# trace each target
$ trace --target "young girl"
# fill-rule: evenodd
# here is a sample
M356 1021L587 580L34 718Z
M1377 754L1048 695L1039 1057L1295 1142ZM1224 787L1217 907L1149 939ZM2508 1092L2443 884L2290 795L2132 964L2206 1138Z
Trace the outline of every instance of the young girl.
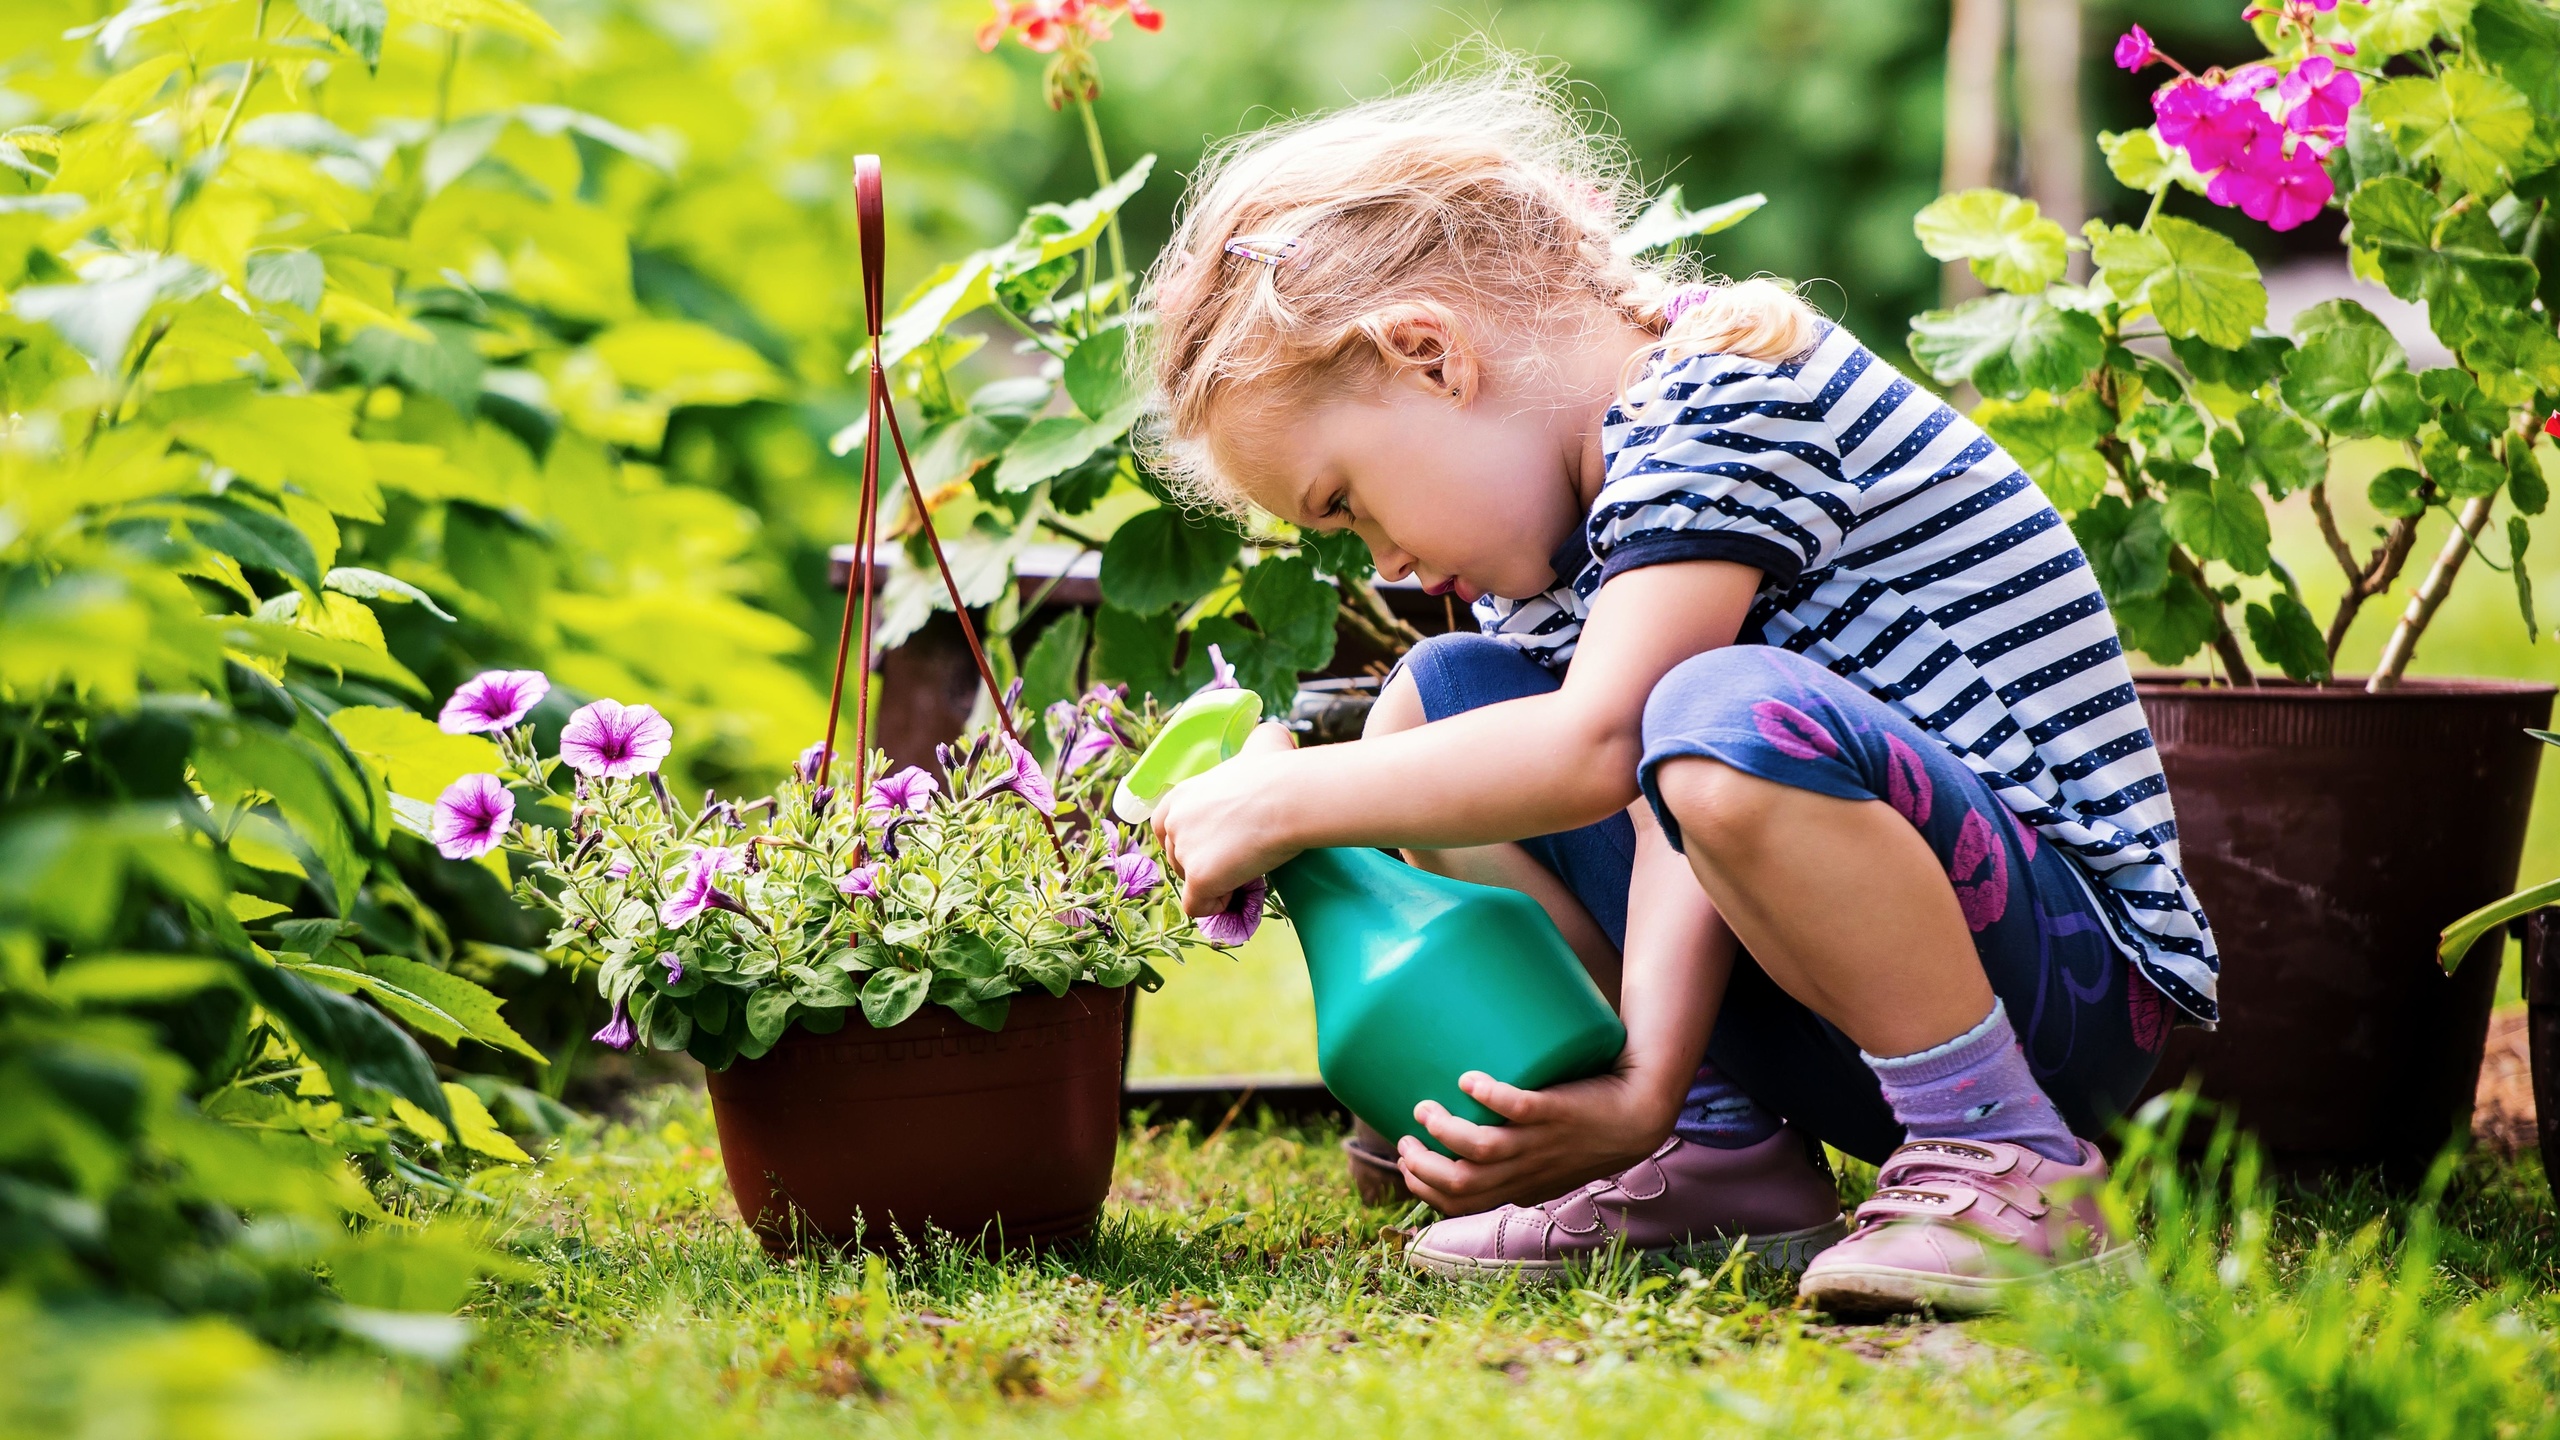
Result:
M2169 795L2106 606L2070 531L2025 473L1975 426L1773 283L1697 286L1615 244L1636 199L1618 162L1533 73L1513 65L1249 136L1211 159L1151 280L1158 461L1197 498L1364 539L1382 572L1470 602L1484 633L1428 640L1391 677L1360 743L1299 751L1273 726L1248 755L1171 792L1155 820L1197 915L1304 847L1400 846L1414 864L1535 894L1616 990L1630 1040L1611 1074L1531 1093L1470 1073L1462 1088L1509 1122L1480 1127L1425 1101L1415 1117L1451 1154L1405 1139L1397 1160L1412 1190L1452 1216L1415 1238L1411 1262L1440 1272L1544 1274L1613 1242L1653 1251L1743 1242L1803 1274L1802 1292L1830 1309L1983 1308L2023 1272L2116 1253L2087 1193L2106 1167L2089 1142L2148 1078L2173 1008L2212 1022L2217 953L2180 863ZM1844 1224L1814 1141L1883 1163L1877 1192Z

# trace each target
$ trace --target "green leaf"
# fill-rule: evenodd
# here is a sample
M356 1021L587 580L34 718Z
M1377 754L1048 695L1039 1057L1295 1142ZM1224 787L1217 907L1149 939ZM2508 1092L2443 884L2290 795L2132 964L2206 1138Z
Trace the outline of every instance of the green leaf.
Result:
M171 435L269 490L294 486L333 512L369 522L382 520L381 495L366 448L351 435L352 418L346 410L318 397L256 393L235 385L218 385L164 393L154 399L146 412L165 425Z
M1973 383L1985 396L2015 399L2033 390L2064 391L2079 385L2105 355L2104 335L2095 317L2056 308L2037 296L1987 296L1951 310L1927 312L1913 320L1909 345L1914 358L1941 384Z
M2280 373L2295 344L2284 337L2271 334L2255 334L2240 348L2226 349L2195 338L2173 339L2169 344L2174 355L2196 380L2244 395L2252 394Z
M2168 666L2181 664L2211 643L2216 633L2216 614L2212 600L2183 575L2174 577L2154 596L2130 599L2112 606L2124 644Z
M924 1004L932 979L927 971L899 968L888 968L873 971L861 990L861 1007L866 1019L874 1028L885 1029L907 1020Z
M2164 518L2170 537L2204 560L2220 560L2245 574L2263 574L2268 569L2270 528L2264 504L2256 493L2240 482L2218 473L2206 487L2181 489L2168 496Z
M2540 0L2479 0L2472 12L2469 53L2492 68L2525 96L2534 113L2546 118L2560 117L2560 12Z
M252 252L244 263L248 292L251 298L270 304L316 313L322 303L326 272L319 257L306 250L265 250Z
M2537 516L2544 512L2549 500L2549 486L2530 435L2510 437L2506 445L2506 457L2509 474L2508 493L2514 508L2523 515Z
M72 1004L132 1005L165 1002L218 986L237 984L236 965L219 959L169 955L101 955L83 957L69 962L53 975L48 991L55 1000Z
M2267 317L2267 297L2257 265L2234 242L2210 228L2170 216L2157 216L2147 232L2091 221L2087 229L2101 282L2127 305L2147 305L2166 333L2174 338L2199 338L2225 349L2240 349Z
M2304 683L2325 683L2330 677L2330 666L2324 636L2306 607L2288 591L2274 591L2268 604L2250 603L2244 616L2251 641L2260 656L2283 671L2289 678Z
M2061 404L2040 392L2019 403L1987 401L1973 415L1990 437L2015 459L2062 514L2071 515L2091 505L2102 494L2111 474L2097 447L2113 427L2104 406L2091 394L2081 390Z
M370 67L378 67L387 16L384 0L295 0L297 8L317 25L340 40Z
M1080 691L1079 678L1088 631L1086 613L1080 609L1069 609L1060 614L1043 631L1021 663L1020 673L1024 682L1023 705L1034 714L1059 701L1074 699Z
M1362 583L1375 572L1374 559L1365 543L1351 530L1322 531L1301 529L1298 534L1298 544L1314 561L1319 572L1352 583Z
M226 555L244 566L268 570L318 590L323 576L308 538L285 518L227 495L191 498L181 513L188 539Z
M351 907L368 866L358 854L348 812L352 803L331 779L326 758L303 737L245 720L207 728L199 737L192 759L202 788L219 804L238 804L257 794L267 795L326 870L340 908Z
M1240 533L1222 518L1197 516L1176 506L1160 506L1125 520L1105 545L1100 571L1100 588L1108 604L1134 613L1149 614L1195 602L1220 584L1242 547Z
M2473 0L2369 0L2351 9L2341 6L2338 13L2357 48L2357 60L2362 65L2378 67L2389 57L2425 47L2440 35L2450 38L2458 37L2473 11Z
M2560 879L2554 879L2503 898L2456 920L2440 933L2439 958L2448 973L2453 972L2469 949L2483 936L2496 928L2546 906L2560 903Z
M510 1051L543 1066L549 1063L543 1053L529 1044L499 1013L504 1002L491 991L464 977L414 961L386 954L361 954L355 968L450 1018L464 1036L495 1049Z
M2148 499L2129 505L2120 497L2106 495L2070 519L2070 529L2089 559L2093 573L2111 606L2158 596L2170 581L2169 557L2172 544L2165 528L2163 506Z
M2521 408L2534 405L2539 394L2560 394L2560 335L2555 335L2549 316L2516 310L2488 310L2476 317L2459 351L2462 364L2473 373L2482 392L2498 405Z
M2334 435L2353 438L2380 437L2412 439L2429 414L2401 346L2379 319L2353 300L2335 298L2309 308L2294 324L2299 346L2286 360L2281 392L2287 404Z
M2307 426L2293 416L2257 403L2242 409L2232 425L2216 431L2210 444L2218 473L2241 485L2263 489L2270 498L2280 499L2325 477L2327 462L2327 449Z
M2169 183L2177 183L2197 193L2203 193L2205 182L2189 163L2183 151L2166 145L2152 127L2121 133L2101 132L2096 139L2114 178L2131 189L2151 194Z
M2522 309L2531 302L2538 276L2533 261L2507 251L2492 221L2475 206L2438 226L2439 204L2428 190L2406 177L2388 176L2363 183L2347 201L2352 240L2359 253L2369 255L2387 287L2399 298L2428 304L2430 325L2439 337L2458 347L2480 314Z
M2205 422L2194 405L2173 397L2168 399L2146 397L2120 427L2121 433L2141 446L2146 457L2189 462L2204 451L2208 436Z
M2426 478L2417 470L2404 466L2394 466L2381 471L2369 482L2367 496L2369 503L2377 513L2390 518L2413 518L2425 512L2427 502L2423 497Z
M1298 671L1318 670L1331 659L1335 643L1338 597L1332 586L1319 579L1313 560L1303 555L1267 558L1245 571L1240 597L1258 629L1283 650Z
M1142 616L1107 603L1097 610L1094 623L1095 639L1090 668L1095 680L1126 683L1134 694L1178 699L1174 669L1174 653L1178 640L1177 617L1172 611Z
M2409 76L2385 82L2368 92L2361 106L2386 131L2401 154L2411 160L2433 162L2449 180L2487 201L2507 192L2532 136L2534 118L2527 97L2500 77L2470 69L2446 65L2435 76Z
M2471 375L2454 367L2441 367L2428 370L2418 377L2419 394L2435 408L2435 420L2449 440L2474 452L2486 452L2495 447L2509 425L2509 410L2483 393Z
M1716 234L1735 225L1768 204L1765 194L1752 193L1694 211L1684 209L1681 185L1668 185L1635 221L1613 240L1613 251L1620 256L1631 256L1661 249L1683 240Z
M1070 397L1084 416L1097 422L1107 422L1115 416L1126 417L1139 398L1136 383L1130 373L1130 332L1126 325L1116 325L1084 339L1069 355L1063 366L1063 381Z
M244 962L242 969L256 997L314 1062L322 1067L340 1098L356 1102L364 1089L407 1100L448 1126L453 1122L450 1107L430 1062L415 1041L380 1012L277 966Z
M1051 416L1033 422L1006 447L994 477L997 493L1020 493L1086 462L1097 452L1117 441L1126 429L1128 418L1124 413L1117 427L1072 416Z
M2515 587L2520 612L2528 630L2529 640L2538 641L2538 623L2535 614L2531 574L2525 562L2530 538L2528 523L2520 516L2510 516L2507 528L2511 554L2510 572Z
M426 591L406 581L371 569L341 566L332 568L323 576L323 586L329 590L361 598L386 600L396 603L415 602L445 622L454 622L457 618L446 610Z
M2018 293L2036 293L2063 277L2067 264L2069 238L2061 225L2043 216L2035 203L1995 189L1975 188L1943 196L1921 210L1914 220L1914 230L1927 253L1941 261L1966 260L1975 276L1993 288Z
M753 992L748 998L745 1009L745 1018L749 1036L768 1047L777 1041L788 1026L793 1000L791 993L781 986L766 986Z

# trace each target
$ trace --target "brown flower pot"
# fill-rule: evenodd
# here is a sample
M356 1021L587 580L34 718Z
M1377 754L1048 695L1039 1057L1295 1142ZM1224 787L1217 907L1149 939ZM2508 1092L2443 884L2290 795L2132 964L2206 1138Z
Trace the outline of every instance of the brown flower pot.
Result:
M1006 1250L1046 1248L1087 1236L1108 1192L1117 1137L1126 991L1078 984L1061 998L1036 989L1014 996L1005 1029L988 1033L933 1005L886 1031L869 1028L855 1011L842 1031L820 1036L795 1027L765 1056L708 1076L727 1175L741 1211L773 1255L786 1255L807 1238L886 1250L921 1242L929 1228Z
M2544 908L2518 922L2522 932L2524 993L2528 1009L2527 1031L2540 1154L2555 1202L2560 1202L2560 908Z
M2467 1129L2499 967L2494 945L2447 977L2434 954L2444 924L2514 889L2541 749L2523 730L2549 723L2554 686L2508 681L2412 680L2390 694L2270 683L2254 690L2149 682L2138 686L2176 804L2185 870L2213 925L2223 962L2220 1029L2175 1031L2151 1088L2171 1090L2192 1076L2287 1166L2374 1165L2414 1171Z

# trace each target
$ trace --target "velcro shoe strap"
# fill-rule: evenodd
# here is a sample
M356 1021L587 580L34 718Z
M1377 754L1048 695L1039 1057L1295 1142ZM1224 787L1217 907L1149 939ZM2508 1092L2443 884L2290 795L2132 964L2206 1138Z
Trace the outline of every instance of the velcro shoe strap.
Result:
M1871 1221L1898 1218L1952 1219L1965 1213L1981 1198L1979 1192L1962 1185L1914 1185L1880 1189L1857 1208L1854 1219L1862 1225Z
M1987 1147L1956 1140L1928 1139L1910 1142L1896 1149L1879 1172L1879 1187L1888 1187L1901 1183L1904 1175L1922 1171L1949 1172L1986 1176L2003 1175L2017 1167L2016 1153L2004 1154Z

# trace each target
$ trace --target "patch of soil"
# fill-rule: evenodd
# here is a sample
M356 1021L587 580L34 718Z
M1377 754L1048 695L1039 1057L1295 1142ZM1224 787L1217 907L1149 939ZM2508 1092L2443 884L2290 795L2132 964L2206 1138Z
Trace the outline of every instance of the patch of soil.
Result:
M2537 1119L2531 1079L2526 1023L2527 1011L2522 1005L2512 1005L2493 1011L2477 1092L2473 1122L2474 1137L2480 1145L2508 1159L2538 1144Z

